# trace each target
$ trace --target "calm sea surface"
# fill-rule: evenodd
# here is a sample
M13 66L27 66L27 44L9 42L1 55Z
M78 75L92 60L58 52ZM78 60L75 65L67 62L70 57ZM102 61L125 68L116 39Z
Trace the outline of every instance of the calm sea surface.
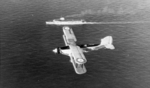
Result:
M10 0L6 1L1 1L0 6L0 23L1 55L1 70L0 76L1 74L0 82L1 80L0 88L150 88L150 23L133 24L99 25L90 25L76 26L72 27L77 38L79 44L88 43L99 43L101 38L110 35L113 37L114 41L115 50L110 50L104 49L84 54L88 61L85 65L87 69L87 73L82 75L78 75L75 73L72 65L69 61L69 57L52 53L52 51L55 47L64 46L64 42L62 36L63 33L61 27L55 26L46 26L45 21L64 16L75 14L79 15L81 11L92 8L96 9L100 7L95 3L82 2L62 0L63 1L55 0L45 0L47 1L33 0L30 1L26 0L22 1L18 0ZM80 16L74 15L73 19L78 19L80 18L85 19L88 21L99 21L97 22L106 21L133 21L137 20L139 21L148 20L141 15L137 16L135 13L135 16L128 17L122 16L89 15ZM93 4L97 5L94 7Z

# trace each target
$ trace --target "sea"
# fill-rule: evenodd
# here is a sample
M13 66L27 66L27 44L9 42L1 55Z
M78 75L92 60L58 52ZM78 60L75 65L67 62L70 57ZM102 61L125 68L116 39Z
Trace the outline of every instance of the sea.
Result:
M136 7L137 3L131 2L127 0L130 5L124 4L126 0L122 0L123 2L116 0L113 2L110 0L105 1L105 0L62 0L1 0L0 3L0 68L0 88L150 88L150 21L150 8L145 5L139 5ZM45 22L49 20L57 19L62 16L68 19L85 19L86 21L99 22L128 22L121 24L95 24L89 25L71 26L77 38L77 44L91 44L100 43L100 39L106 36L112 36L115 49L113 50L105 49L101 49L96 51L92 51L84 54L87 60L85 66L87 70L87 73L80 75L76 74L71 63L70 62L70 57L59 54L55 54L51 51L57 47L65 46L62 36L63 35L62 26L56 26L46 25Z

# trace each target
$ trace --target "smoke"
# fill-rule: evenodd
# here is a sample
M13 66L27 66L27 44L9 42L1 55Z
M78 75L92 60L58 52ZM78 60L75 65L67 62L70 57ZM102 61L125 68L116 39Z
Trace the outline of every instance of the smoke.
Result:
M114 24L149 24L150 22L150 21L134 21L130 22L132 21L128 22L122 22L124 21L120 22L88 22L85 24L102 24L104 25L107 24L105 25L109 24L113 25Z
M129 0L125 0L121 1L115 0L111 1L107 0L107 3L104 3L104 6L97 9L98 10L93 10L92 8L87 10L82 11L78 14L74 14L66 16L67 17L82 17L88 15L99 15L97 16L104 15L115 15L119 16L124 15L134 15L138 13L141 13L145 11L150 11L150 0L135 0L137 1L133 0L134 1Z

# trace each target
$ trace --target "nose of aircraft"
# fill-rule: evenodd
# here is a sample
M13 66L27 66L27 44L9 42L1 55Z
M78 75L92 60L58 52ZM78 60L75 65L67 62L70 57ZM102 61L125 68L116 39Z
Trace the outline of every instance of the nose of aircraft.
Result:
M54 53L57 53L57 49L56 48L52 50Z

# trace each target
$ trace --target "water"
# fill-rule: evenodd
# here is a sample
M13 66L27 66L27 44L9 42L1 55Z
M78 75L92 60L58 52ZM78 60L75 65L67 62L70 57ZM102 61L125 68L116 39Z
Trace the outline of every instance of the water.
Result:
M109 16L99 15L87 14L87 12L81 15L77 14L84 10L91 8L97 9L92 5L97 3L88 3L83 0L83 2L79 4L78 2L74 1L67 1L65 2L57 0L45 1L28 1L10 0L5 2L1 1L1 11L3 11L0 16L1 48L1 83L0 88L149 88L150 86L150 52L150 33L149 29L150 29L149 23L135 24L97 25L92 25L76 26L72 27L78 40L78 44L89 43L99 43L100 38L110 35L114 38L114 42L115 50L106 50L104 49L87 53L85 55L88 61L85 65L87 69L87 73L83 75L78 75L75 73L72 65L69 61L69 57L61 55L57 55L51 52L52 49L59 46L64 46L64 42L62 36L63 33L61 27L51 26L46 26L45 21L62 16L66 16L76 18L76 19L83 18L89 21L105 21L103 22L112 21L139 21L148 20L148 15L140 16L142 15L136 16L139 14L129 17L121 16L117 16L107 15Z

